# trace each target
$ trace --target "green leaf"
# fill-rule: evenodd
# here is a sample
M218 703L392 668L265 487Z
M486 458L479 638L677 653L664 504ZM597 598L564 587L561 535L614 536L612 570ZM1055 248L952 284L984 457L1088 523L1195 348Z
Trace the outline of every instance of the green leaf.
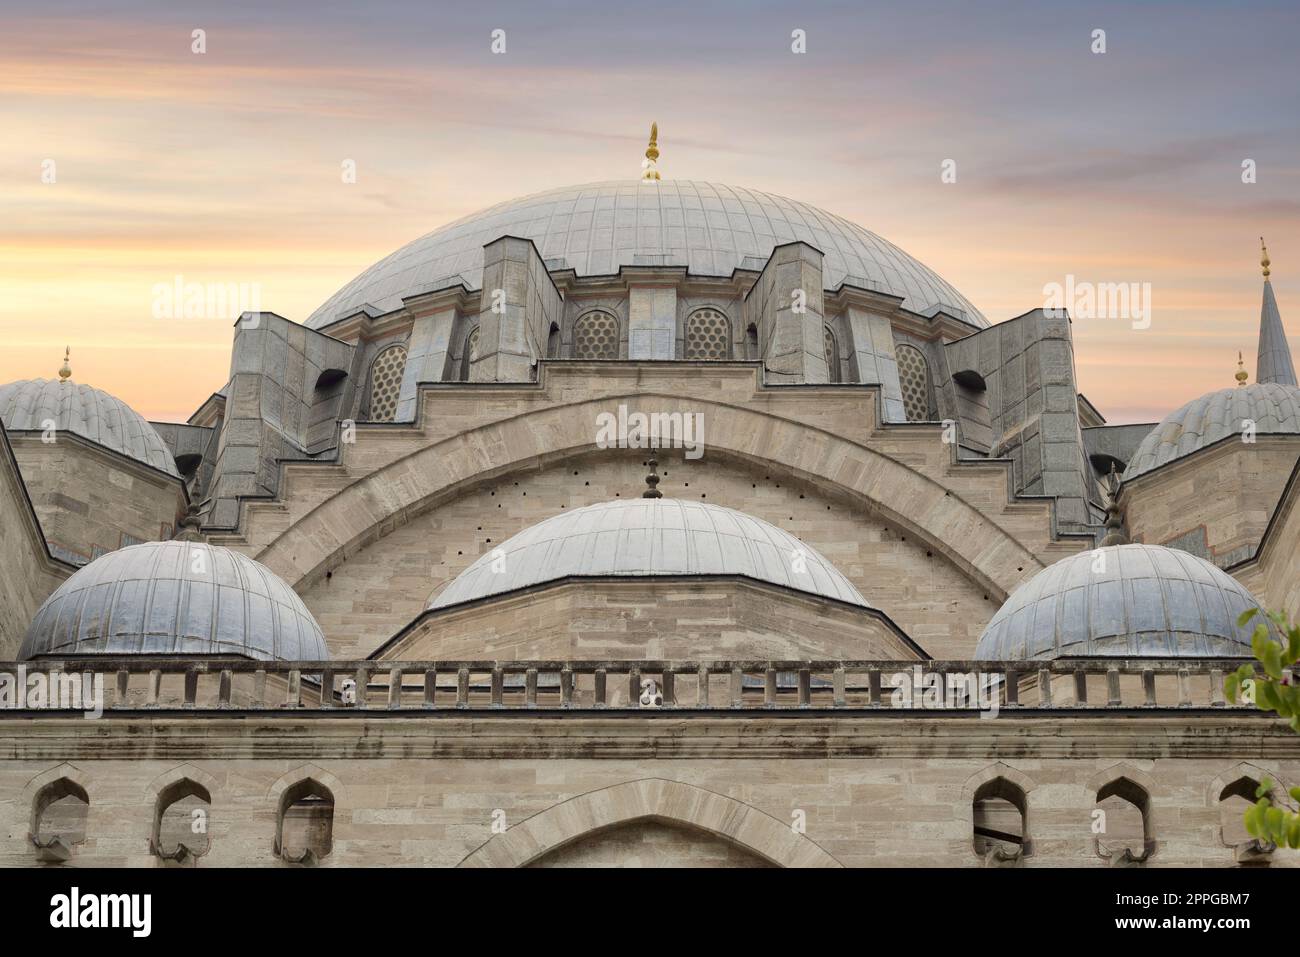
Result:
M1247 609L1240 614L1237 621L1238 626L1244 626L1261 610L1257 607Z

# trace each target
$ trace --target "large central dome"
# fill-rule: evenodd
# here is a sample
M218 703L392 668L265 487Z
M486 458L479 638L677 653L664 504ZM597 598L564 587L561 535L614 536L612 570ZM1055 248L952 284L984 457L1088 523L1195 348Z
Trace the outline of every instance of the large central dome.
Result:
M685 265L696 276L729 276L737 267L760 268L777 245L802 240L824 253L823 287L833 289L845 282L903 298L905 308L925 315L939 309L982 327L988 322L964 296L923 264L884 239L844 219L804 203L753 190L703 182L667 180L651 186L637 181L617 181L561 188L498 204L427 234L374 264L337 292L310 316L306 325L318 328L367 308L382 313L400 308L402 298L458 284L480 288L484 245L506 235L532 240L550 268L572 268L580 277L616 274L622 266Z

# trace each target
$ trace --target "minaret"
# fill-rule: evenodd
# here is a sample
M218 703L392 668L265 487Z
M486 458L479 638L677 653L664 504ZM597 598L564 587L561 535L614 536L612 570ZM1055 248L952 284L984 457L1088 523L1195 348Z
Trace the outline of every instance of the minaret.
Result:
M1260 324L1256 379L1258 383L1276 383L1293 386L1297 385L1296 374L1276 300L1270 281L1270 262L1266 247L1261 236L1262 260L1264 284Z
M645 159L642 164L643 173L641 178L643 183L659 183L660 175L657 169L657 160L660 154L657 145L657 122L652 122L649 143L645 153Z

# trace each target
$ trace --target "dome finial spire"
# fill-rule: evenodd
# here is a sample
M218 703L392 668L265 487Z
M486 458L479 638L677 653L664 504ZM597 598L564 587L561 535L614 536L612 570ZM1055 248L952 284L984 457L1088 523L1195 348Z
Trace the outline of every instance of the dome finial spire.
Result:
M58 372L60 379L66 381L71 377L72 373L70 366L70 346L65 346L65 355L63 363Z
M645 152L645 159L642 164L642 183L653 182L657 183L660 179L660 175L657 169L657 160L660 154L657 145L657 122L652 122L648 147Z
M1239 387L1245 386L1249 377L1244 367L1244 363L1241 350L1239 351L1238 360L1238 369L1234 376L1237 382Z
M1267 281L1270 276L1270 260L1267 249L1262 236L1260 236L1262 254L1261 263L1263 276Z
M654 499L663 498L663 493L657 488L660 478L657 474L657 468L658 462L653 451L648 464L650 472L645 479L648 488L642 493L642 498Z

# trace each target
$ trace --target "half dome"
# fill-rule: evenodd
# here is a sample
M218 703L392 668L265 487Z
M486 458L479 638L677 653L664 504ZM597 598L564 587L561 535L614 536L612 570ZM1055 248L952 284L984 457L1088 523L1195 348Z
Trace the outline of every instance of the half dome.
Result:
M561 513L522 531L474 562L428 604L434 610L569 577L740 576L859 606L870 607L852 583L819 553L787 532L747 514L717 505L664 498L635 498L601 503Z
M99 389L70 381L37 379L12 382L0 386L0 419L8 431L45 431L53 421L55 430L69 432L173 476L180 477L171 451L150 423L119 399Z
M1246 420L1253 422L1256 435L1300 433L1300 389L1293 386L1271 383L1255 383L1247 386L1226 388L1201 396L1168 415L1146 435L1129 461L1122 479L1128 481L1230 436L1241 436Z
M462 283L473 290L482 287L483 246L506 235L532 240L544 260L563 260L551 268L571 268L580 276L611 275L624 266L676 265L702 276L729 276L737 267L760 268L776 246L802 240L823 252L823 286L829 290L847 282L903 298L906 309L925 314L939 309L978 326L988 325L983 315L945 280L893 244L851 222L807 204L748 189L688 180L665 180L649 187L638 181L616 181L561 188L498 204L445 226L411 242L365 270L326 301L306 320L309 327L318 328L367 308L382 314L401 308L402 298Z
M1250 657L1253 623L1240 627L1236 620L1244 610L1260 605L1240 583L1208 561L1178 549L1142 544L1127 544L1100 548L1064 558L1043 569L1014 591L985 628L976 648L976 660L1011 661L1065 657Z
M169 541L134 545L105 554L74 573L41 605L24 638L18 658L85 655L207 655L240 656L265 660L325 660L330 656L320 627L295 592L265 566L233 550L198 542Z

